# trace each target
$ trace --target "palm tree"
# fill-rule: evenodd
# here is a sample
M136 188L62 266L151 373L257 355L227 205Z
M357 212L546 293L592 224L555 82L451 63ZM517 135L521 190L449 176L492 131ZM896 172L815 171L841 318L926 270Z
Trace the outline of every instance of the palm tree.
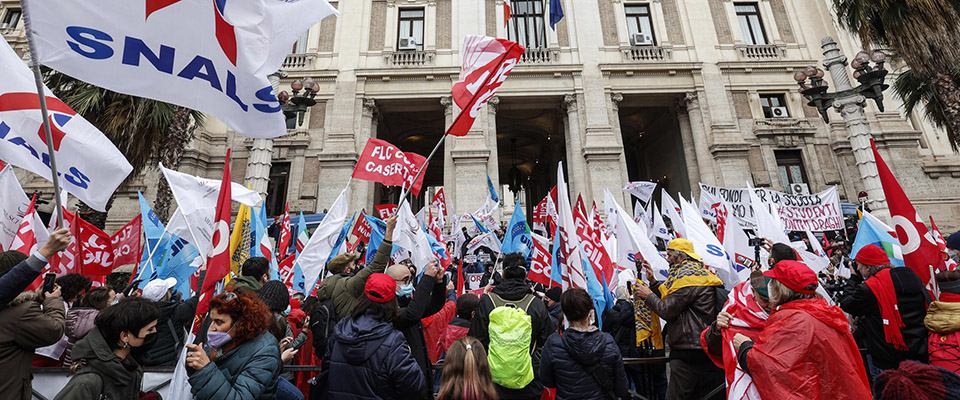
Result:
M185 148L194 137L195 131L203 122L205 116L197 111L154 100L116 93L84 82L53 70L46 70L44 76L47 86L63 101L99 129L110 139L133 166L133 170L124 185L139 175L145 167L158 159L171 169L179 166ZM155 206L155 211L161 219L166 220L172 195L162 179ZM106 221L106 213L99 213L82 203L79 211L87 221L102 229ZM106 212L112 205L112 200L108 202Z
M925 102L925 112L934 123L946 130L954 151L960 148L960 74L956 74L960 59L960 0L833 0L840 22L850 31L859 37L866 49L870 45L889 47L912 69L898 79L896 92L906 102L909 111L920 102Z

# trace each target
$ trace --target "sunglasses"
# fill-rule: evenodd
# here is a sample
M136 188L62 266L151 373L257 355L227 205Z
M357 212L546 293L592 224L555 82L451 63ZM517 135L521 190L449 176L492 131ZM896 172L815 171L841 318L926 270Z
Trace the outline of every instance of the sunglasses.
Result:
M223 301L228 302L233 300L237 298L237 296L235 292L227 292L223 293Z

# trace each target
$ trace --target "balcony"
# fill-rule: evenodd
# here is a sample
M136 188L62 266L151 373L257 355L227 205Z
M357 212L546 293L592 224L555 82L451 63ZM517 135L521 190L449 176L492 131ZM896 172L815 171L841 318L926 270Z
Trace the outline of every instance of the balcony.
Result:
M436 52L434 51L428 51L418 50L416 51L408 51L384 52L384 61L387 66L400 67L420 67L433 65Z
M315 55L311 54L289 54L286 58L281 68L283 70L287 71L311 69L312 68Z
M740 52L740 58L754 60L774 60L781 59L785 54L785 46L773 44L765 45L755 45L739 44L734 47Z
M672 60L672 48L661 46L629 46L631 47L621 48L624 59L627 62L638 62L657 61Z
M559 61L559 49L543 48L527 48L521 56L520 63L527 64L551 64Z

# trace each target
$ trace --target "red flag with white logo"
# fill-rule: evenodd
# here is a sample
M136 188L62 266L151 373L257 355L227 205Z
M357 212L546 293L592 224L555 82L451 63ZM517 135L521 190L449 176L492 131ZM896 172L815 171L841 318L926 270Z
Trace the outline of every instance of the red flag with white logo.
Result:
M375 205L374 207L380 219L384 220L397 212L398 206L395 204L383 204L379 205Z
M279 241L278 258L282 258L287 255L292 235L290 223L289 210L289 206L288 202L285 206L284 214L282 215L280 227L281 228Z
M943 259L940 254L936 241L930 231L926 227L900 185L880 155L872 138L871 143L876 161L879 176L890 212L897 238L901 246L905 265L910 268L920 277L924 284L931 293L935 292L936 285L932 271L945 268Z
M461 111L447 131L447 133L457 136L465 136L472 126L482 106L492 97L514 67L525 50L523 46L507 40L483 36L467 35L463 45L463 62L461 78L453 87L452 96ZM509 10L509 4L505 9Z
M278 266L279 270L279 274L281 279L288 289L288 291L294 291L293 286L294 266L296 255L292 254L285 258L280 262Z
M44 227L36 213L35 204L37 195L34 194L29 205L27 210L22 219L13 242L10 247L11 250L16 250L29 256L39 249L38 230L42 230L46 232Z
M552 284L550 267L551 263L551 254L548 248L549 244L534 236L530 268L527 278L528 280L548 286Z
M383 140L369 138L356 164L351 177L367 181L379 182L386 185L407 187L417 197L425 175L421 174L414 183L414 179L422 168L426 168L426 158L416 153L400 151L397 147Z
M597 238L586 213L582 199L579 195L575 207L573 210L573 218L575 223L577 236L582 247L590 263L594 268L595 276L602 277L609 283L614 275L614 268L609 256L605 250L602 244Z
M445 221L448 215L443 188L440 188L432 199L431 204L438 208L439 212L440 210L441 225L445 224Z
M223 175L217 203L211 249L207 259L206 275L200 291L200 296L193 328L193 334L197 333L204 314L208 313L210 300L213 296L216 285L229 273L231 266L229 252L231 209L230 149L227 149Z
M357 243L363 242L368 244L372 228L366 219L365 210L361 210L361 214L354 226L352 232L353 235L358 238Z
M141 247L142 215L140 213L111 236L110 239L113 249L114 257L114 264L118 266L133 264L137 264L141 259Z

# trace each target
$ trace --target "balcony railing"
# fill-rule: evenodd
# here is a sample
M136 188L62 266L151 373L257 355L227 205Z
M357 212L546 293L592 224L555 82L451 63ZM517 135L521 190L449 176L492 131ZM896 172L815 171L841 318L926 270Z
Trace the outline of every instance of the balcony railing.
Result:
M281 69L289 71L292 70L297 70L310 69L312 66L315 55L311 54L289 54L286 58L281 68Z
M435 51L425 51L420 50L416 51L407 51L385 52L384 55L385 61L388 66L401 67L417 67L433 65L435 56Z
M625 61L641 62L650 61L672 60L672 49L668 47L658 46L629 46L631 47L621 49Z
M543 48L527 48L521 56L520 63L531 64L547 64L559 62L559 49Z
M754 59L754 60L765 59L779 59L783 57L785 53L785 47L782 45L776 45L772 44L768 45L750 45L742 44L735 47L739 50L741 58Z

